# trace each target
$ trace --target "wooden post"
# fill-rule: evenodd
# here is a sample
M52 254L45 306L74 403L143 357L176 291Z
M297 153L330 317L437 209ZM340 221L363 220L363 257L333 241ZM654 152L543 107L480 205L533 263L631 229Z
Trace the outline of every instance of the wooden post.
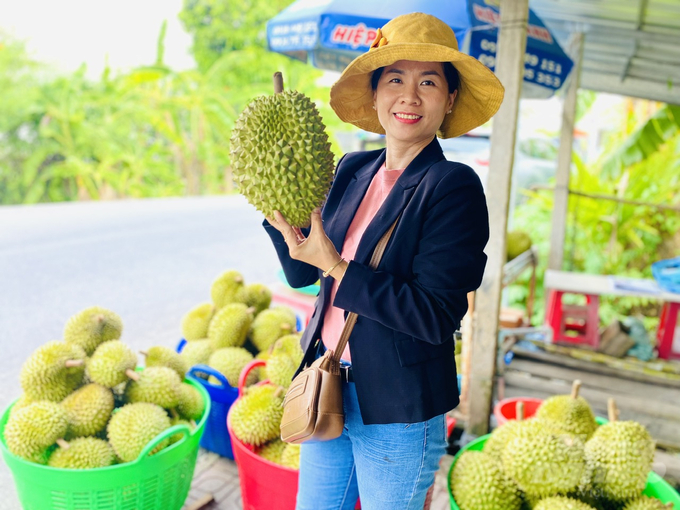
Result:
M509 200L519 103L524 71L524 59L527 35L528 0L500 0L500 27L495 72L505 88L504 100L493 122L487 192L490 222L490 239L485 251L489 257L482 283L476 294L470 387L468 393L469 419L466 425L466 433L475 436L487 434L491 409L497 348L498 324L502 286L502 274L506 250L506 231L508 218Z
M573 136L577 103L577 93L579 86L583 47L583 33L576 33L573 42L577 49L577 58L574 64L570 81L563 104L563 109L555 189L548 265L548 269L562 270L568 206L570 172L572 160Z

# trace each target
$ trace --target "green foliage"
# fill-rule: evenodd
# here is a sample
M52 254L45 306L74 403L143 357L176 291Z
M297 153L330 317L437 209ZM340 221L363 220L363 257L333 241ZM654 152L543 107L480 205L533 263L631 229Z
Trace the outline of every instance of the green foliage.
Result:
M222 56L234 50L256 47L266 50L266 22L291 3L291 0L261 0L245 2L238 0L184 0L183 8L179 16L185 28L193 37L192 53L201 71L206 71Z

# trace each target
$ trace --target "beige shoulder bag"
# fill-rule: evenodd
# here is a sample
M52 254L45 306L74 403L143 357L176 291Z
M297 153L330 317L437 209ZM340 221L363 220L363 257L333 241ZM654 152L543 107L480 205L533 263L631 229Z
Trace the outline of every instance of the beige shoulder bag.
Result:
M284 410L280 428L282 441L298 444L310 441L325 441L340 437L344 424L344 415L342 395L342 383L340 367L340 359L357 319L357 313L350 312L347 317L336 351L328 350L323 355L295 377L288 389L283 404ZM381 259L388 242L399 218L398 217L377 244L369 264L372 269L376 269Z

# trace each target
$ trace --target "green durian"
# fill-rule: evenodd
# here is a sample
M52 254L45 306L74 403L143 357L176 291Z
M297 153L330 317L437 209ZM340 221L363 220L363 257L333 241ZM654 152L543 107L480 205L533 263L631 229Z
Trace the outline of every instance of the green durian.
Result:
M202 393L192 385L184 382L180 385L179 400L177 409L181 416L182 417L188 420L200 420L205 410L205 402Z
M330 187L334 171L334 158L323 122L313 102L303 94L296 91L285 91L279 94L258 97L247 106L238 118L232 131L230 152L234 178L240 191L253 206L268 217L274 217L273 210L279 210L291 225L301 227L309 224L312 210L321 206Z
M83 310L70 318L65 326L64 333L64 341L78 345L84 349L89 357L100 344L107 341L119 339L122 333L123 324L121 319L118 315L111 311L101 307L95 306Z
M246 285L237 291L236 299L247 306L255 308L254 314L255 316L270 306L272 299L272 292L265 285L258 283L254 283L252 284Z
M10 417L16 412L21 409L24 408L33 403L37 401L29 397L24 393L15 402L10 409L9 414Z
M69 425L69 431L66 439L84 436L93 436L105 429L114 406L114 396L110 389L95 383L91 383L82 387L65 398L60 404L67 414Z
M252 342L259 351L265 351L280 338L287 335L295 333L296 329L296 318L295 314L290 308L283 306L266 309L256 316L252 324L250 332L250 337Z
M452 493L457 504L461 510L519 510L522 504L520 493L512 482L504 473L500 464L497 459L483 452L475 451L465 451L458 459L451 472L450 484Z
M126 345L122 342L117 340L111 340L100 345L88 360L86 368L86 374L91 381L102 385L109 388L113 388L127 381L137 364L137 355Z
M203 303L193 308L183 317L181 327L183 338L189 342L206 338L210 323L217 309L213 303Z
M533 510L595 510L592 506L578 500L569 497L561 496L557 496L540 500L533 508Z
M4 438L10 452L29 461L45 464L47 460L46 451L59 439L66 435L68 428L68 421L66 412L58 403L47 401L39 401L31 404L17 411L8 419L4 431Z
M279 438L275 438L262 446L258 451L258 455L274 463L279 464L281 463L281 456L283 452L287 445L288 444L284 442Z
M666 504L657 499L646 496L642 496L630 502L622 509L625 510L673 510L673 504L671 503Z
M112 415L107 428L108 439L115 452L122 461L130 462L136 459L147 444L159 434L171 426L170 419L163 408L155 404L140 402L125 405ZM167 446L169 442L167 438L152 450L152 454L161 450Z
M176 351L164 346L154 346L146 351L146 357L145 366L148 367L164 366L172 369L177 373L181 380L184 380L187 370L188 372L189 367L185 359L181 357Z
M280 436L280 424L283 413L283 393L280 388L267 384L251 386L245 395L236 400L230 411L231 426L234 433L239 440L250 445L259 446Z
M190 367L201 364L207 364L212 351L209 340L206 337L205 339L197 340L185 343L179 355L186 361L186 364Z
M238 385L238 381L242 370L253 358L252 354L242 347L227 347L216 350L209 358L208 365L221 373L227 380L232 387L236 388ZM257 378L256 373L252 371L247 382L248 385L256 382ZM216 385L220 384L216 378L211 376L209 382Z
M126 401L132 403L138 403L142 402L151 403L167 409L177 407L180 399L181 385L183 383L175 371L167 367L148 367L138 373L138 379L130 381L126 388Z
M237 295L244 285L244 280L242 274L235 270L227 270L217 277L212 284L211 289L211 297L214 304L218 310L229 304L237 302Z
M528 233L521 231L510 231L506 237L506 260L509 261L515 258L531 248L532 244L532 241Z
M285 448L282 453L280 463L282 465L299 471L300 461L300 444L287 444Z
M55 468L72 469L90 469L106 467L116 464L116 456L114 451L107 441L92 437L81 437L69 441L67 449L60 445L51 455L48 461L48 465Z
M544 418L551 419L559 423L565 431L586 441L590 438L598 427L595 417L591 408L587 401L582 397L578 395L580 388L581 382L577 380L574 382L571 395L558 395L550 397L543 402L538 409L535 416L538 418Z
M225 306L218 311L211 322L208 333L208 337L212 349L215 350L226 347L240 347L244 344L253 319L250 309L245 305L241 303L233 303Z
M304 354L299 343L299 334L283 336L274 343L271 354L268 358L265 368L265 377L272 383L287 388L290 384L295 373L300 365Z
M84 365L86 358L86 353L80 346L62 341L52 341L43 345L33 352L24 363L21 370L20 379L21 385L27 398L35 401L39 400L60 401L82 384L84 372Z

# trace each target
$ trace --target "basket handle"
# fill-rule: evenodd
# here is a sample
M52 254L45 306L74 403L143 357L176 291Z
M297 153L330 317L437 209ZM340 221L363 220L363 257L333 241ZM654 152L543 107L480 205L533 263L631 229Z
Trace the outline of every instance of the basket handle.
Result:
M266 361L257 359L255 359L247 364L242 370L239 378L238 387L239 397L243 396L246 381L248 376L253 369L266 365Z
M182 338L181 338L177 345L176 350L177 353L181 353L186 344L188 343L186 339Z
M161 432L150 441L145 446L137 458L135 462L140 462L155 448L164 440L178 433L183 433L183 437L172 445L182 442L191 435L191 429L185 424L177 424Z
M200 379L207 384L213 387L221 389L231 389L232 387L224 375L215 369L205 364L198 364L190 368L188 375L196 379ZM214 377L219 381L219 385L212 383L207 380L202 378L200 374L208 375Z

